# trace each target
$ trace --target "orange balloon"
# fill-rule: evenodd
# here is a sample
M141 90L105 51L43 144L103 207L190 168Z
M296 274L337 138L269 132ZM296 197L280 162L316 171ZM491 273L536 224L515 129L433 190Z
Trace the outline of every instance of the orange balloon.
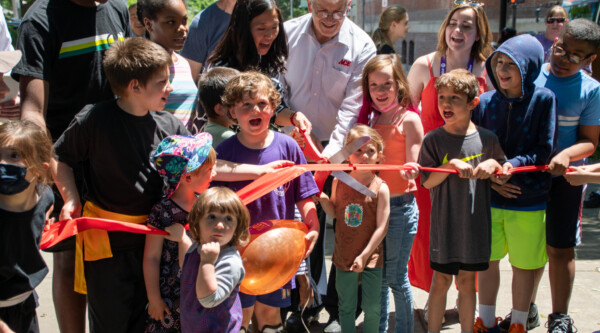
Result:
M304 237L308 231L306 225L302 222L290 220L270 220L257 223L250 227L250 242L240 251L245 271L245 275L240 286L240 292L251 295L263 295L277 290L290 281L297 271L304 257L308 247Z

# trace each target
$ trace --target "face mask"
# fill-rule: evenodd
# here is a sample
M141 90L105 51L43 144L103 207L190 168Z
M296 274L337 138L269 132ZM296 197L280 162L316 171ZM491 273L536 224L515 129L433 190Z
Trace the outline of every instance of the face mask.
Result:
M378 111L382 113L384 113L394 109L399 105L398 99L396 97L393 102L387 107L383 109L379 109L373 102L373 108Z
M0 163L0 194L7 195L11 195L20 193L24 191L30 184L25 178L27 171L27 167L10 164Z

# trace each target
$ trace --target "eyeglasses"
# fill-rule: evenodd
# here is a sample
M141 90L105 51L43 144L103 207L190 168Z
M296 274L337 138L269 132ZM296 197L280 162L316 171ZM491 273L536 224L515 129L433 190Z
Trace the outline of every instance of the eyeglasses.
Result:
M552 47L553 54L557 56L562 56L560 57L566 56L569 62L573 63L574 64L578 64L582 61L588 58L595 53L592 53L584 57L579 57L581 56L574 55L569 52L568 52L561 47L555 44Z
M341 11L335 11L331 13L325 10L319 10L317 11L316 12L316 16L322 19L326 19L331 18L335 20L342 20L345 16L346 18L346 13Z
M551 24L555 23L553 22L562 23L566 21L566 18L562 17L550 17L546 19L546 23Z
M483 7L485 3L481 2L468 0L455 0L454 3L455 6L461 6L465 5L473 7Z

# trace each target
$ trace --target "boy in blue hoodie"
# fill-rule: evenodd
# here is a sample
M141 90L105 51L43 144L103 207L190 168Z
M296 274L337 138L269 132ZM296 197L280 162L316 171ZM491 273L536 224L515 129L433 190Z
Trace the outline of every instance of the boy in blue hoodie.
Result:
M580 70L593 62L596 57L596 52L600 45L600 27L596 23L586 19L575 19L568 23L560 37L553 45L551 49L550 63L543 66L541 75L535 80L536 85L548 88L557 95L558 135L557 152L550 162L548 171L555 175L552 179L552 183L547 213L546 243L549 260L549 272L552 300L552 313L548 317L548 332L573 332L573 321L567 313L572 290L575 272L575 246L581 242L581 213L582 199L585 189L585 185L571 186L563 176L569 166L580 166L584 164L585 158L593 153L597 148L600 132L600 84Z
M540 43L530 35L525 34L510 39L501 45L486 61L486 67L496 91L482 93L479 106L473 111L472 118L475 124L493 131L498 137L507 159L503 166L504 178L510 178L504 185L492 184L491 210L492 214L492 245L489 269L479 275L479 314L474 327L475 332L499 332L495 312L495 305L500 282L499 261L508 253L513 272L512 294L513 302L509 332L523 332L539 325L539 317L528 323L529 307L537 316L537 307L530 302L534 286L535 271L546 264L545 212L552 178L548 173L533 172L510 175L510 170L515 167L548 164L556 141L555 96L549 89L535 86L534 82L540 72L543 61L543 49Z

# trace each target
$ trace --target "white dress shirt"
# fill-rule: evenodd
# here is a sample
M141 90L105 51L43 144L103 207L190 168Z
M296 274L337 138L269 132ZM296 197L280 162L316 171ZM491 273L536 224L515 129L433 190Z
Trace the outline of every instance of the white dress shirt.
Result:
M287 70L282 77L288 103L293 110L304 112L312 124L312 133L322 141L330 140L323 153L326 157L338 151L343 145L346 134L356 122L362 103L361 73L366 63L376 55L376 48L370 36L350 20L345 18L339 33L331 40L323 44L318 43L312 27L312 16L310 13L288 21L284 25L288 40L289 54L286 65Z

